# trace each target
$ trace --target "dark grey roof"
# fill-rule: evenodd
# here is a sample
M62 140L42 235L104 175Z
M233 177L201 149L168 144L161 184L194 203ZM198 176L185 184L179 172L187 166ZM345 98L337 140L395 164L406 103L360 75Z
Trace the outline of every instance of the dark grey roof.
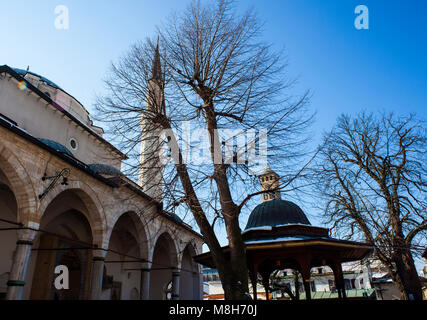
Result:
M255 228L260 227L269 227L293 224L311 225L308 219L300 207L292 202L283 200L276 199L270 201L264 202L255 207L255 208L250 215L245 229Z

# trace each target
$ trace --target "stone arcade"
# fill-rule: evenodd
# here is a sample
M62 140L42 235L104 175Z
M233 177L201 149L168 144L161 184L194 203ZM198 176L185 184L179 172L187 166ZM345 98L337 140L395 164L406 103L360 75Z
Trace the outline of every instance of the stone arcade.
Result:
M202 237L176 216L163 210L158 188L152 195L145 191L144 185L138 185L121 173L121 162L127 157L103 138L103 129L93 125L85 108L73 97L54 83L40 75L25 70L15 69L5 65L0 68L0 299L200 299L202 294L201 266L193 262L192 257L202 252ZM69 290L56 290L54 286L54 270L57 265L66 265L69 270ZM140 182L146 182L142 175Z

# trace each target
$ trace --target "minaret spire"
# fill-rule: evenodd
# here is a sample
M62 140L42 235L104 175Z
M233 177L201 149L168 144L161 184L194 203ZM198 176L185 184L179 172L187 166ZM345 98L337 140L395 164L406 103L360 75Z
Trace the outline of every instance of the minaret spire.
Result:
M160 202L162 201L162 181L163 167L160 160L161 142L160 143L161 130L162 128L151 120L149 116L141 116L141 132L142 136L139 174L138 183L142 188L144 192L154 199ZM163 81L159 48L159 39L158 39L152 64L152 68L147 90L146 103L146 113L149 115L160 113L165 113L164 86Z
M161 81L162 81L162 76L161 63L159 49L159 39L158 37L153 62L152 67L150 80L155 79Z

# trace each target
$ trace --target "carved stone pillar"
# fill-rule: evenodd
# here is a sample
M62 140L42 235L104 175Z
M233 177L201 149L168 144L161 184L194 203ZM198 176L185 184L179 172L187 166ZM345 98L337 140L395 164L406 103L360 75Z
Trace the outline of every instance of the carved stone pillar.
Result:
M143 300L149 300L150 283L150 279L151 263L145 263L141 269L141 274L140 293L140 299Z
M31 251L33 242L38 231L29 230L26 229L17 231L18 239L16 245L16 250L14 255L11 269L9 279L7 283L8 288L6 298L8 300L21 300L25 283L25 279L31 255Z
M100 300L101 296L102 288L102 281L104 273L104 267L105 257L107 252L104 250L93 250L93 262L91 276L91 281L90 300Z
M172 300L179 300L180 284L180 270L178 269L173 269L172 272Z

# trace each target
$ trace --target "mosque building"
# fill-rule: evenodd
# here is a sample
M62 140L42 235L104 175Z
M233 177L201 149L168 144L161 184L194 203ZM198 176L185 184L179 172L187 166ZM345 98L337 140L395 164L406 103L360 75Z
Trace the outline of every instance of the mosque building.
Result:
M201 299L202 293L201 267L191 257L202 253L202 237L174 214L164 211L161 201L161 187L150 191L145 186L150 182L160 186L161 173L151 173L148 165L140 172L139 183L134 182L122 173L121 164L128 157L105 139L103 129L93 124L87 111L80 102L55 83L38 74L4 65L0 69L0 299L16 300L25 299L93 299L97 300L158 299ZM149 87L159 98L160 68L157 49ZM59 274L57 266L67 265L69 276L69 289L56 288L55 281ZM141 159L151 150L146 146L142 146ZM148 174L152 174L157 178L147 181Z

